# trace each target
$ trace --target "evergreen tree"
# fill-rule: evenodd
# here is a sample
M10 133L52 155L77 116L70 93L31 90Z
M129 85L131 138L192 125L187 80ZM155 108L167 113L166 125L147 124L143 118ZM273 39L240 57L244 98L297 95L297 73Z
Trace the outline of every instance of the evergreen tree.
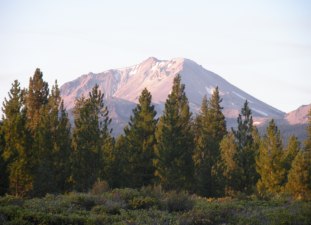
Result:
M289 171L288 178L288 182L286 185L286 190L290 192L294 197L298 199L311 200L311 109L309 112L309 117L307 130L308 134L306 141L305 139L304 147L303 151L299 151L294 160L292 164L291 170Z
M63 193L70 190L69 184L68 183L71 171L70 165L71 145L71 125L69 119L68 114L64 106L63 100L61 100L59 109L58 114L59 114L57 123L56 124L55 140L53 150L54 158L53 156L54 162L53 164L54 168L54 180L57 187L57 191Z
M236 160L236 157L238 153L238 149L235 138L234 134L230 131L223 139L220 144L221 156L221 160L223 172L223 174L225 182L225 194L228 195L232 195L236 193L242 185L241 183L241 179L239 179L239 175L243 173L242 168L240 168Z
M283 160L283 167L284 167L286 172L286 176L284 177L287 177L287 175L291 168L292 163L296 156L300 150L300 142L299 142L297 137L293 136L290 136L288 140L288 143L286 149L284 150L283 157L282 162Z
M64 108L60 95L60 91L56 82L52 89L51 94L48 99L48 104L42 106L40 113L39 123L34 131L34 145L33 145L37 152L37 163L34 171L35 175L34 192L37 195L43 195L47 193L56 193L65 191L66 179L69 179L69 166L68 162L70 153L70 126L67 114Z
M263 196L276 194L281 192L286 180L286 172L283 166L283 152L282 141L280 136L280 132L274 121L275 120L271 120L267 128L266 133L260 145L259 150L259 154L256 160L257 170L260 176L260 178L257 184L257 189L259 194Z
M195 144L196 146L193 158L195 163L195 176L197 179L197 191L200 195L209 196L217 196L221 191L221 187L219 181L220 175L218 165L220 158L220 143L223 138L227 132L226 129L226 123L225 118L222 112L222 108L220 104L222 100L219 95L218 87L217 86L214 92L209 101L204 97L202 102L201 111L197 117L195 121Z
M37 68L33 76L33 77L30 78L29 82L29 86L26 97L25 101L27 110L27 124L28 126L31 130L33 132L39 124L40 118L40 111L42 107L48 103L48 99L49 93L48 83L43 80L43 75L41 71Z
M74 110L74 120L75 126L73 130L73 135L72 146L73 150L72 157L72 172L71 181L73 184L73 188L77 191L87 191L98 179L102 179L104 175L104 155L108 148L111 147L111 132L108 127L111 121L108 115L108 111L103 101L104 96L99 89L99 85L95 85L91 92L89 94L89 98L82 97L77 100Z
M237 148L237 152L234 158L239 169L239 174L236 181L240 186L236 186L236 192L243 192L248 194L252 193L254 187L258 179L258 175L256 169L255 157L258 150L254 141L254 136L253 138L254 131L252 115L251 109L249 107L247 100L246 100L240 114L237 119L238 126L237 130L231 129L234 135Z
M3 128L3 124L1 120L0 122L0 196L1 196L8 192L9 183L9 179L7 169L7 163L2 156L4 152L5 144Z
M5 143L2 155L5 160L7 164L7 168L9 176L9 192L14 195L19 196L24 196L29 193L32 189L33 183L33 177L31 174L29 166L30 154L29 150L30 142L29 144L30 135L26 127L26 115L23 104L23 92L20 88L19 81L15 80L9 93L9 100L5 99L3 105L2 112L3 110L3 121L2 130L4 137L4 143Z
M191 130L191 115L187 98L184 90L185 86L181 82L181 78L179 74L174 78L172 91L165 103L165 108L163 114L160 119L156 131L156 137L157 143L155 147L155 152L156 156L154 163L156 169L155 174L164 189L177 189L175 190L189 189L192 187L193 179L193 173L194 171L192 157L194 147L193 138L193 134Z
M127 152L126 156L128 162L126 166L124 171L128 180L129 180L128 187L139 187L153 183L154 173L154 167L153 165L154 153L153 149L155 144L155 130L157 122L155 118L156 112L153 105L151 105L151 99L152 97L150 93L147 89L144 89L141 94L139 100L139 104L133 110L133 114L130 118L130 122L124 129L126 145L124 151Z
M105 155L105 175L106 179L108 182L110 187L114 188L127 187L129 186L130 180L127 176L128 174L126 170L127 170L128 161L127 158L128 158L127 143L126 139L124 135L119 135L121 136L118 136L115 143L114 148Z

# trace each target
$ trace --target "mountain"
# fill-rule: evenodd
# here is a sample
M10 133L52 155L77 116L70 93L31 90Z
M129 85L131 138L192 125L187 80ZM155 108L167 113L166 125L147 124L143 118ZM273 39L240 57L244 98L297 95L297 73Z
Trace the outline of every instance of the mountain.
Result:
M308 121L308 113L311 108L311 104L307 105L303 105L301 106L297 109L285 115L285 119L288 123L292 125L299 124L306 124Z
M275 120L276 123L281 132L281 135L283 139L283 143L286 144L290 136L294 135L299 138L298 139L302 144L307 137L308 117L308 113L311 108L311 104L309 105L303 105L301 106L297 109L284 115L284 118L278 119ZM266 131L266 129L268 125L268 121L265 121L267 122L261 124L258 128L259 132L263 135Z
M106 101L112 118L117 127L116 132L120 132L129 119L133 109L138 101L141 92L145 87L151 92L153 100L159 115L161 114L167 97L171 90L173 80L176 75L180 74L183 82L186 86L185 90L188 98L191 110L194 114L199 112L200 107L203 96L205 95L209 98L217 85L219 88L220 94L223 99L222 105L224 109L223 111L227 119L229 127L233 120L234 123L246 99L247 99L253 112L254 120L255 124L260 124L272 118L279 119L285 117L283 112L259 100L236 87L218 75L212 72L207 70L195 62L191 60L183 58L177 58L170 60L159 60L153 57L150 57L139 64L132 66L119 69L113 69L100 73L90 73L82 76L61 86L61 92L66 108L70 111L74 106L75 99L83 95L87 96L89 92L96 83L105 94Z

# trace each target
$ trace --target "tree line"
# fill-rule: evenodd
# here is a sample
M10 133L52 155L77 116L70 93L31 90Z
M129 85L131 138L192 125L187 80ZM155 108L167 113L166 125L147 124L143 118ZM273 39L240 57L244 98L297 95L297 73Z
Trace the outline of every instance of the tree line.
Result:
M252 112L246 100L237 119L237 128L228 132L221 105L222 100L217 86L210 99L203 98L199 114L194 116L190 111L189 105L184 86L179 75L174 78L172 90L165 103L163 115L157 118L151 95L147 89L143 90L122 135L114 138L111 133L109 112L104 102L104 94L99 90L99 86L95 85L90 93L77 99L73 110L74 126L71 125L56 81L50 91L48 83L44 81L42 72L38 68L31 78L27 89L22 89L19 82L15 80L2 107L3 115L0 127L0 194L6 193L18 196L42 196L48 193L63 193L73 191L85 192L90 190L95 183L105 180L111 188L124 187L138 188L150 185L159 185L166 190L188 191L205 197L235 196L239 194L256 194L262 197L269 197L282 194L287 194L300 199L311 199L311 111L309 115L308 136L302 146L295 136L290 137L287 145L283 146L280 132L274 120L270 121L265 134L261 137L253 123Z

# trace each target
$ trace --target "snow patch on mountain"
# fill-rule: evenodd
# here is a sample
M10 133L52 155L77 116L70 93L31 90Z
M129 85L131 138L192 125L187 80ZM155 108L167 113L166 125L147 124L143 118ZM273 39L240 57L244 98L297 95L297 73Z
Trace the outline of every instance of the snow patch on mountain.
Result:
M268 114L264 112L253 107L252 110L264 116L268 116Z

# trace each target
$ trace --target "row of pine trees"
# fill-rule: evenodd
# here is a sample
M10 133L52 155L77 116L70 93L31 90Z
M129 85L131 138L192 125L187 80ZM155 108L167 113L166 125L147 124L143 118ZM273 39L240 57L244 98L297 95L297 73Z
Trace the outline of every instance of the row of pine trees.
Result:
M195 116L191 114L187 97L180 76L175 77L172 90L166 101L163 115L157 118L150 93L144 89L126 127L123 134L115 138L111 134L109 113L104 101L104 95L96 84L88 96L77 98L73 112L74 125L72 126L60 95L60 91L56 81L50 91L48 83L43 80L43 74L38 68L30 79L28 89L21 89L19 82L15 80L8 96L3 103L3 116L0 126L0 194L8 193L19 196L42 196L48 193L63 193L71 191L87 192L97 181L106 180L111 187L126 187L137 188L150 185L159 185L166 190L184 190L203 196L211 197L232 196L239 194L256 194L263 197L268 197L286 193L302 199L311 199L311 113L309 118L308 137L302 147L295 136L289 138L287 146L283 146L280 131L272 119L265 134L262 138L253 124L251 109L246 101L237 119L238 127L228 132L225 118L222 112L221 101L218 88L216 88L210 99L203 98L200 113Z

